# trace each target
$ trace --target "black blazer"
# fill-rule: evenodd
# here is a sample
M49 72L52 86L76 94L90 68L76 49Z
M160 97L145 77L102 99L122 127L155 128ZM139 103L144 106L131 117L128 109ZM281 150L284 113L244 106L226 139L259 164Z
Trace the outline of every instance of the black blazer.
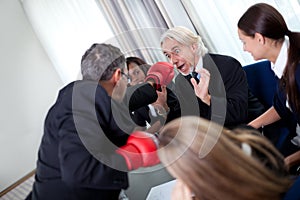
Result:
M122 188L127 188L128 184L127 169L124 158L114 152L117 148L126 144L129 135L134 127L127 107L112 100L107 93L98 83L89 81L77 81L67 85L61 90L56 101L49 111L46 117L44 127L44 132L38 154L35 182L33 188L32 199L53 200L68 199L72 200L99 199L111 199L112 196L116 196ZM137 108L148 104L155 100L155 95L140 101L136 101L141 96L145 96L142 91L143 87L133 95L132 107ZM149 84L144 86L156 92Z
M210 73L209 92L211 96L211 105L209 106L204 103L195 95L193 87L190 81L186 77L181 74L178 74L175 80L175 91L180 104L182 116L187 115L193 115L200 116L226 126L233 126L247 122L248 94L248 87L246 75L240 63L234 58L227 56L215 54L206 54L203 58L203 67L207 69Z

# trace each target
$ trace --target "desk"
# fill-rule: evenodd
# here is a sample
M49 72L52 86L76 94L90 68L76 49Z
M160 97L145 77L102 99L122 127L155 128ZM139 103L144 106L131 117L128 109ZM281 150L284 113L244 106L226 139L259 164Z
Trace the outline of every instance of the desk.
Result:
M128 174L129 178L129 187L125 192L129 199L130 200L144 200L146 199L149 192L152 187L165 183L174 179L166 170L161 164L160 164L153 167L144 168L140 168L140 169L132 171Z

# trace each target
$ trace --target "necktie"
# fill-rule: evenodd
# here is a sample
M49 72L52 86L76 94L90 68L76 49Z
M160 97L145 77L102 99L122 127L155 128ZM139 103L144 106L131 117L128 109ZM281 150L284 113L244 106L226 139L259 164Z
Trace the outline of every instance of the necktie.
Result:
M184 77L190 82L190 79L193 78L195 79L198 84L199 82L198 73L197 72L193 72L189 74Z
M194 71L193 71L191 75L191 77L193 77L197 82L198 84L199 82L198 73Z

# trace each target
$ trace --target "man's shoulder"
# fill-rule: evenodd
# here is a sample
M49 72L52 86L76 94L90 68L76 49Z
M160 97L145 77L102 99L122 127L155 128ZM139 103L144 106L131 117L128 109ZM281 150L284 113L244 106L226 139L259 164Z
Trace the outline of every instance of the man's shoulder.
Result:
M175 82L174 80L175 84L175 88L176 87L176 83L184 81L186 81L186 80L185 76L180 73L178 73L175 78Z
M228 55L218 54L213 53L209 53L205 55L210 57L215 61L221 61L226 62L224 61L231 62L235 62L239 63L239 61L233 57Z
M78 98L78 97L86 99L95 98L95 96L101 96L103 100L107 95L108 97L107 93L101 85L94 81L81 80L77 80L72 82L71 82L66 85L61 89L59 91L58 98L59 100L67 98Z
M218 69L223 71L224 70L241 70L242 68L242 66L238 60L233 57L226 55L217 54L213 54L209 53L204 56L204 66L206 63L206 65L212 62L216 65Z

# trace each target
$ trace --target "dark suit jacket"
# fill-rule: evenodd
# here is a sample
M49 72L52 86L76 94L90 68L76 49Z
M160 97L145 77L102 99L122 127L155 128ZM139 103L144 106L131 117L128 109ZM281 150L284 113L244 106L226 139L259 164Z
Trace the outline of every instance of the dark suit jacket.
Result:
M204 103L195 95L193 87L189 80L181 74L178 74L175 81L176 94L180 104L182 116L189 115L193 115L200 116L226 126L233 126L247 122L248 94L248 87L246 75L242 68L241 64L234 58L227 56L215 54L206 54L203 58L203 67L207 69L210 73L209 92L211 96L211 105L209 106Z
M180 108L177 97L176 96L172 90L174 90L174 88L168 86L167 89L167 104L170 110L167 116L167 119L162 121L165 124L180 116ZM139 126L145 127L147 122L150 124L152 124L158 120L160 120L159 117L155 118L156 117L150 117L148 105L140 108L139 109L133 110L131 110L135 112L132 115L132 117L133 121ZM153 88L145 87L143 89L143 93L146 94L146 93L150 96L154 94ZM171 86L174 83L172 82ZM130 103L133 104L133 102ZM155 98L156 100L156 95Z
M104 89L99 84L89 81L76 81L68 85L61 90L55 103L50 109L45 119L44 132L38 154L38 157L35 182L33 188L32 199L45 200L59 200L66 199L70 200L101 199L111 199L113 196L117 198L119 191L123 188L127 188L128 184L127 169L124 158L114 152L117 148L126 144L127 139L134 127L128 111L127 107L112 100ZM136 101L139 95L144 96L141 91L137 90L137 96L134 95L132 108L137 108L144 105L139 103L143 103L148 104L155 100L155 96L143 99L145 101ZM152 87L149 84L144 86L151 90Z

